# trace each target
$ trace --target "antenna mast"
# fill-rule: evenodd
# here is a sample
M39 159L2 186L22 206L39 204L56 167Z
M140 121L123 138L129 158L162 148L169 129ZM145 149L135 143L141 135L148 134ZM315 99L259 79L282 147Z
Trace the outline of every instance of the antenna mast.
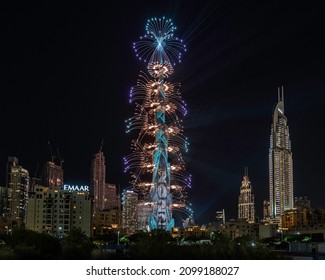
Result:
M104 141L104 139L102 139L102 140L99 152L102 152L103 145Z

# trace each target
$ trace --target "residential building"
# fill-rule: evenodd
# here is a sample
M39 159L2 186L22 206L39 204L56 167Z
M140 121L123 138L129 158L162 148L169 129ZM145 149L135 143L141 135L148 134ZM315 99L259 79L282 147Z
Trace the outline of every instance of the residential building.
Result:
M56 189L60 189L62 188L64 182L63 175L62 161L60 166L55 164L53 161L48 161L43 165L42 174L42 185L43 185L50 188Z
M119 209L105 209L107 210L103 210L95 212L94 217L93 232L94 236L103 235L104 235L121 228L121 213Z
M105 209L105 188L106 172L105 157L103 152L102 151L102 144L101 146L99 152L93 155L93 157L91 165L91 191L93 192L94 198L94 206L95 212L99 210L100 211L104 209Z
M131 190L125 190L122 195L122 226L126 233L127 234L132 234L136 232L137 226L137 219L138 199L138 194L135 192Z
M117 193L117 189L115 184L111 184L107 183L106 182L104 190L104 194L103 209L115 209L119 208L119 197Z
M78 227L85 232L88 237L92 236L92 200L88 192L69 192L55 189L39 185L35 185L35 191L29 193L27 212L27 217L26 228L42 233L52 234L58 237L62 237L68 234L73 227Z
M26 211L28 198L29 182L29 174L27 170L22 167L18 163L18 158L14 157L8 157L7 168L7 174L6 174L8 194L8 214L12 222L12 226L23 226L26 220Z

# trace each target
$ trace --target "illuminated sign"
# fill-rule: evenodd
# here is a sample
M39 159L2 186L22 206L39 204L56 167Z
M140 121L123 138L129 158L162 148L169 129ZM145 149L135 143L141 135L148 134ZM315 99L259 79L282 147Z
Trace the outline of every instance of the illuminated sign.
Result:
M72 185L64 184L63 186L63 190L68 191L72 191L85 192L89 192L89 186L85 185L77 186L79 185Z

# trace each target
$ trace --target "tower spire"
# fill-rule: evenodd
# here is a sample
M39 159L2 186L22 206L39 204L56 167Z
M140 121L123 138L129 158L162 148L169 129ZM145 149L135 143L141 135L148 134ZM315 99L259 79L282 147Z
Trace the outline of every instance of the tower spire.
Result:
M284 88L282 84L281 89L281 100L283 104L284 107Z
M280 93L280 87L278 85L278 102L282 101L281 100Z

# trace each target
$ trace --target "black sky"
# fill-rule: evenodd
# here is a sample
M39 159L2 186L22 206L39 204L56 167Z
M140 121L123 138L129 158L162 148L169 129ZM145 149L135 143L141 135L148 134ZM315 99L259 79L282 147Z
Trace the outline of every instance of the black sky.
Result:
M145 23L148 18L164 16L171 18L177 27L177 34L187 42L188 52L184 55L182 64L176 66L172 81L182 83L182 95L189 108L189 113L184 120L185 132L191 143L189 153L184 156L188 170L192 175L192 189L189 194L189 200L193 205L196 220L201 224L213 216L216 210L225 208L227 218L236 217L238 194L245 166L249 166L249 174L255 193L256 208L260 217L263 199L268 199L268 151L273 107L277 100L277 87L284 84L285 98L285 110L288 120L292 145L294 169L294 191L297 196L308 195L314 207L325 207L324 161L325 155L323 126L325 45L324 40L324 8L319 4L307 4L296 1L174 1L114 1L106 8L91 10L46 7L26 10L1 12L1 54L1 108L0 185L4 185L5 167L8 156L17 156L22 166L28 169L31 175L35 174L37 166L50 159L48 140L52 145L53 152L58 148L64 160L65 182L86 184L89 180L91 155L98 151L102 138L107 162L107 181L126 187L130 176L123 173L122 157L130 153L130 142L137 134L125 134L124 120L132 116L134 107L128 104L128 93L131 86L135 85L140 70L145 70L145 65L137 60L132 49L132 43L145 33Z

